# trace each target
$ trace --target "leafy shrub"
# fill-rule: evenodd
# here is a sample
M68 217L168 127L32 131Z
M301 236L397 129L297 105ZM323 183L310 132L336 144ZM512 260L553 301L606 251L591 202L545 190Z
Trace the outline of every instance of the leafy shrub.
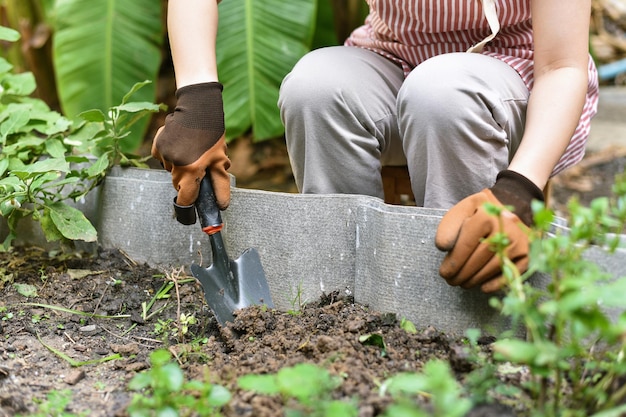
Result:
M6 250L15 238L18 222L27 216L40 223L48 241L96 240L96 230L83 213L65 202L80 200L99 184L113 164L142 165L142 160L123 154L120 144L136 121L150 113L158 111L164 107L155 104L143 102L130 102L130 96L149 82L137 83L123 99L121 104L110 108L106 115L98 109L82 113L77 120L70 120L51 110L42 100L30 97L37 86L32 73L13 74L11 65L4 58L0 58L0 183L0 213L7 223L9 232L0 249ZM15 40L19 35L10 29L2 28L0 40Z

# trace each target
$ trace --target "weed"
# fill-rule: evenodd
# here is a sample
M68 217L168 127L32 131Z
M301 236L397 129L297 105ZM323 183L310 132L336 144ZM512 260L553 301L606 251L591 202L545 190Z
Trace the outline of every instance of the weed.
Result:
M294 294L290 298L291 309L287 311L288 314L296 316L300 314L303 308L306 303L307 302L303 300L302 295L303 294L302 283L298 283L298 284Z
M154 326L154 330L153 334L156 336L161 336L164 340L168 340L170 334L172 330L172 325L173 319L157 319L157 324L156 322Z
M91 413L88 411L76 414L65 411L67 407L70 403L72 398L72 392L68 388L60 391L53 390L48 393L45 400L43 401L36 399L32 400L38 404L37 410L33 413L28 414L28 417L83 417L87 416ZM23 415L17 415L17 417L27 417Z
M94 384L94 389L101 392L105 391L107 387L107 384L104 382L100 381L96 381Z
M38 314L33 314L31 318L31 322L34 324L40 323L42 320L46 320L50 318L50 315L48 314L42 314L44 315Z

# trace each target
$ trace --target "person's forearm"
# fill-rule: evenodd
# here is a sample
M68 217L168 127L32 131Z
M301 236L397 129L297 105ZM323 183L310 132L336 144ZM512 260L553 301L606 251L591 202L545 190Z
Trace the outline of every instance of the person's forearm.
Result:
M585 100L588 79L587 68L575 67L564 67L542 74L536 78L528 103L524 136L509 168L527 177L540 188L544 188L554 167L555 167L569 143L579 122Z
M217 0L169 0L167 22L169 39L174 66L177 88L188 85L218 80L215 52L215 43L217 31L218 17Z

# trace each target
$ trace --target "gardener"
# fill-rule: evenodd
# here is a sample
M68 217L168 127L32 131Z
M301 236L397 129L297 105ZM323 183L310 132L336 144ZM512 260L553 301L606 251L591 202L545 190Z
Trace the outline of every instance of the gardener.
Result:
M230 204L230 180L227 171L230 166L230 162L226 154L226 148L222 93L222 85L218 82L215 49L217 26L217 0L169 0L167 22L177 87L176 95L177 103L174 112L168 115L164 126L158 130L152 145L152 155L161 162L165 169L171 172L174 187L177 191L176 205L191 206L197 198L200 182L209 169L217 204L223 210Z
M550 177L582 159L591 117L596 111L598 90L596 70L587 50L591 0L369 0L370 12L364 25L354 30L344 45L315 50L303 57L283 81L279 102L291 162L299 191L306 193L352 193L383 197L381 165L408 165L412 188L418 206L450 209L440 222L435 241L438 248L447 252L439 271L449 284L493 292L504 285L499 260L482 240L499 231L499 221L485 212L483 202L513 208L500 216L511 241L507 254L522 272L528 267L528 238L523 229L532 224L531 200L544 200L542 190Z
M447 253L439 271L449 284L491 292L503 286L499 262L481 239L498 231L498 222L483 210L484 201L513 208L502 215L503 225L511 240L508 255L522 271L528 266L528 239L522 229L532 223L530 201L543 199L542 190L550 177L581 160L598 96L596 71L588 52L589 0L370 0L370 12L365 25L355 30L343 46L318 49L305 56L283 82L279 103L296 184L303 193L354 193L383 197L381 165L408 165L416 202L426 207L450 209L439 225L435 244ZM224 209L229 203L228 161L225 144L221 92L215 64L216 3L209 0L169 0L168 26L177 80L177 107L154 139L153 153L171 173L179 205L192 205L206 168L210 169L219 205Z

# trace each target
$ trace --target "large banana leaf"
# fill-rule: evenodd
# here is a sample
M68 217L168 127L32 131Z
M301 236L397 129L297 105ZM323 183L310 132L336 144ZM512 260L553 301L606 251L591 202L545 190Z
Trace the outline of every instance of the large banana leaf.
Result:
M54 13L56 18L53 56L60 101L64 113L70 118L83 111L96 108L105 112L112 106L120 104L123 97L135 83L147 80L156 81L161 58L161 46L164 30L161 17L161 2L156 0L57 0ZM135 150L142 140L148 120L137 123L131 136L121 142L125 151ZM137 91L131 100L153 102L155 98L155 82Z
M227 134L229 138L238 137L251 129L256 140L279 137L284 131L277 107L278 93L281 81L301 56L310 50L315 26L317 0L224 0L219 7L219 23L217 45L217 56L220 80L224 85L224 100Z

